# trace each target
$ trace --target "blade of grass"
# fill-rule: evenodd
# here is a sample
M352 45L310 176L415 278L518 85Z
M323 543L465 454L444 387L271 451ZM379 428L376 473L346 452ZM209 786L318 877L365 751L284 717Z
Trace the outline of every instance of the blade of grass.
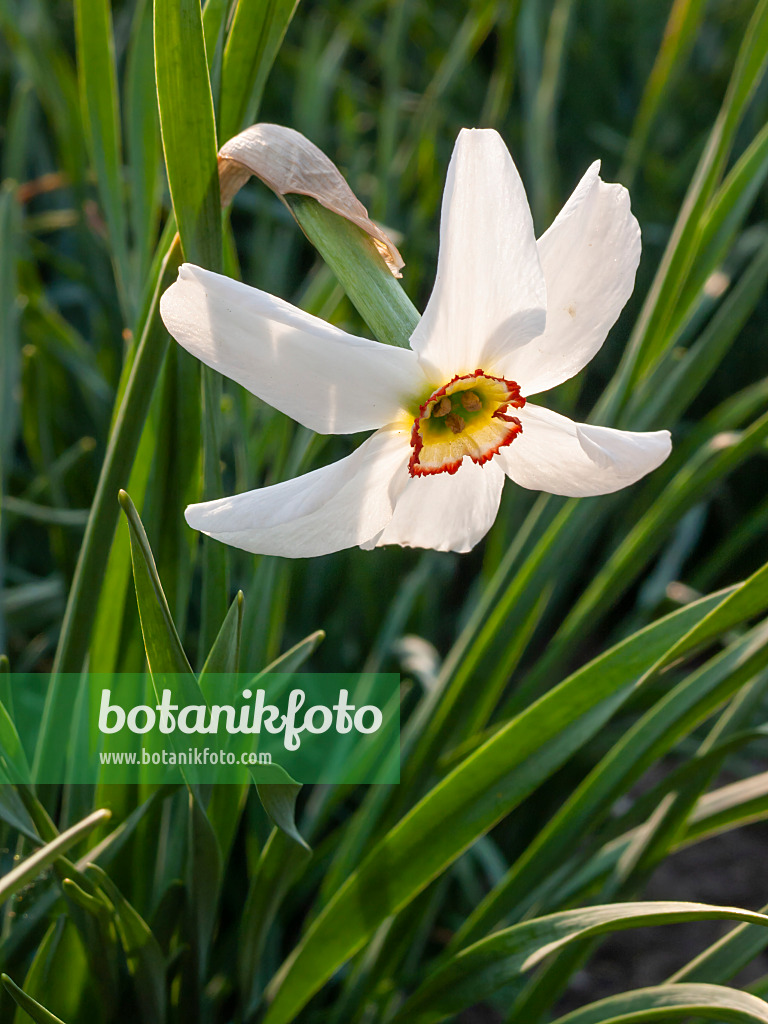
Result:
M81 1000L87 990L89 977L89 967L82 943L72 922L61 917L51 925L37 950L24 980L23 988L26 995L34 999L45 999L46 1003L55 1007L67 1019L74 1018ZM13 1024L29 1024L29 1016L20 1006L14 1015Z
M683 984L671 986L666 985L626 992L591 1004L557 1019L553 1024L645 1024L658 1020L675 1020L697 1017L713 1018L725 1024L766 1024L768 1020L768 1004L754 996L737 990L709 984Z
M126 482L137 448L153 391L167 347L168 337L159 320L158 309L159 295L175 280L180 258L179 245L173 245L165 257L139 345L117 412L68 599L53 667L51 682L44 709L33 771L42 765L49 745L49 731L65 729L70 717L67 698L58 679L60 673L80 671L88 648L103 575L104 561L114 534L119 507L115 499L118 491Z
M149 927L135 909L125 898L106 872L91 862L86 869L88 875L104 892L114 908L116 926L134 985L144 1024L164 1024L166 1016L165 959L158 943Z
M86 134L107 224L116 281L126 323L132 323L136 299L129 271L125 211L123 197L121 128L111 11L109 0L75 0L75 15L77 58L81 103L86 123Z
M538 965L553 952L573 942L616 931L659 924L669 924L708 918L742 919L763 927L768 926L768 918L735 908L678 902L616 903L571 910L526 921L493 934L469 947L447 961L424 981L393 1018L393 1024L434 1024L478 1002L486 1000L492 993Z
M298 4L298 0L238 0L223 57L221 88L220 121L221 137L226 140L234 136L246 126L255 122L266 82L268 76Z
M222 259L222 241L219 184L214 113L207 65L200 3L195 0L155 0L154 13L155 50L155 68L162 139L170 191L185 260L219 272Z
M8 975L3 974L1 978L3 986L10 994L17 1005L37 1024L65 1024L59 1018L55 1016L43 1006L17 986Z
M19 236L18 231L18 208L14 187L6 184L0 190L0 582L5 579L5 515L3 508L10 458L17 431L18 413L18 389L21 369L18 343L17 266ZM3 611L0 603L0 654L4 651L6 644L6 630Z
M675 80L684 66L700 27L705 11L705 0L674 0L655 61L647 81L626 146L623 162L617 178L629 189L635 178L654 124Z
M155 39L155 66L162 138L171 197L185 260L219 272L222 267L221 201L220 197L214 108L207 62L201 8L198 0L155 0L154 13ZM226 549L203 537L203 591L199 649L204 656L214 641L227 605L227 580ZM222 492L219 449L221 377L202 367L203 407L203 500L219 497Z
M125 115L129 192L129 215L133 246L133 274L137 295L147 277L159 227L161 191L160 174L160 134L154 75L153 28L152 0L139 0L134 10L127 52L123 99Z
M669 339L666 326L675 309L682 289L696 255L699 226L725 166L737 129L768 62L768 2L760 0L745 33L722 106L699 163L663 258L646 299L614 382L602 401L600 410L603 414L625 400L627 395L663 351Z
M262 994L264 979L260 970L263 952L269 932L285 895L296 877L311 857L308 849L293 840L282 830L275 827L264 847L251 880L240 923L238 947L238 970L245 1017L249 1017L255 1012Z
M635 665L613 652L614 672L606 672L605 657L568 679L510 722L477 751L472 754L417 804L370 852L331 899L270 984L267 992L272 1001L264 1024L286 1024L333 972L360 948L384 919L402 908L465 849L506 814L568 757L574 743L577 748L607 720L598 714L600 704L610 697L608 715L636 678ZM738 590L714 604L703 603L697 611L687 607L683 619L668 619L662 628L673 629L685 620L693 627L676 636L657 662L657 667L705 640L755 601L768 601L768 567L746 594ZM577 725L585 719L588 724L580 733ZM644 632L646 640L653 635L652 628ZM569 744L562 742L568 729Z
M737 689L759 672L768 660L766 628L763 624L680 683L650 709L615 745L570 796L510 869L505 878L474 912L454 939L459 945L476 936L494 922L512 912L516 905L550 870L554 870L564 854L577 843L588 825L592 826L606 815L618 796L627 791L655 758L665 752Z

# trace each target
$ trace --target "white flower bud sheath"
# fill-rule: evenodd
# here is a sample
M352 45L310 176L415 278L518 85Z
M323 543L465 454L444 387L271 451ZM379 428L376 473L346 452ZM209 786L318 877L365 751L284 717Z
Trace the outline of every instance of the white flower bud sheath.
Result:
M193 355L307 427L324 434L375 431L355 452L338 462L286 482L188 507L187 520L194 529L249 551L295 557L320 555L354 545L370 548L388 544L468 552L485 534L497 515L503 482L508 477L520 486L568 496L587 496L611 492L633 483L662 463L672 449L668 431L639 433L577 423L528 400L574 376L594 357L631 293L640 253L640 233L623 186L601 182L598 163L591 166L550 228L537 242L522 182L500 136L493 130L462 130L454 150L444 191L437 279L427 307L405 350L350 335L269 294L190 265L182 266L178 281L161 298L161 315L172 336Z

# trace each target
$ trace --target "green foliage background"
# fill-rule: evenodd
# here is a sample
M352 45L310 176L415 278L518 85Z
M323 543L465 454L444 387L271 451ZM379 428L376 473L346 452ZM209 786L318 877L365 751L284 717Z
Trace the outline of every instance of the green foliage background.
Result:
M475 1002L493 1005L499 1019L528 1023L555 1016L558 997L602 930L719 911L634 903L651 869L673 850L767 814L765 759L766 571L768 360L765 343L768 3L684 1L631 4L602 0L312 3L281 0L208 0L202 20L197 1L0 0L0 580L0 645L14 670L188 671L190 692L206 691L193 672L304 665L316 670L396 669L403 673L403 783L393 790L213 790L2 789L0 812L6 850L44 858L0 883L6 901L0 960L10 977L0 1013L50 1021L30 997L66 1021L144 1020L401 1021L452 1019ZM671 428L675 447L667 465L627 493L572 502L508 487L488 540L468 557L394 549L345 552L308 562L251 557L196 537L182 519L186 503L284 479L348 453L351 439L316 437L206 370L168 340L155 308L181 257L226 271L358 333L371 300L351 280L346 293L322 259L338 229L292 204L315 248L283 205L261 184L248 184L220 224L215 161L216 147L257 118L292 125L332 156L371 212L394 232L405 259L404 292L422 310L435 273L440 196L451 147L460 126L496 126L517 158L541 233L592 160L602 157L604 179L629 185L644 239L636 293L590 369L551 394L555 409L633 429ZM747 922L664 985L576 1012L568 1021L675 1019L717 1007L717 1020L768 1020L766 1003L724 986L768 941L757 918ZM50 731L70 727L71 699L54 682L41 715L40 760ZM14 757L13 695L0 670L2 756ZM665 772L651 789L634 785L660 761ZM717 788L724 766L743 781Z

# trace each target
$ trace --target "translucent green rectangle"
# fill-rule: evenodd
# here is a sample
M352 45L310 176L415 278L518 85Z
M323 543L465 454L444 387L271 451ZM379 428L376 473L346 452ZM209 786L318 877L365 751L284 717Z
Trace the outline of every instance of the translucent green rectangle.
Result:
M44 674L14 674L9 677L14 713L0 722L0 780L41 784L162 784L186 781L192 784L241 783L251 778L260 783L398 783L400 761L399 676L395 674L212 674L199 681L193 676L173 674L88 674L59 677L72 702L71 728L54 737L34 778L30 769L50 677Z

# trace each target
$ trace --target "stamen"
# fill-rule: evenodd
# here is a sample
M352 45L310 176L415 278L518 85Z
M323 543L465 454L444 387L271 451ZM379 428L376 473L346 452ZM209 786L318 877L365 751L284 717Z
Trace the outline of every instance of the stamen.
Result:
M460 400L462 404L467 411L477 411L482 407L482 403L479 397L472 391L462 391L460 394Z
M451 399L445 395L434 407L432 411L432 415L438 417L442 417L451 412L452 404Z
M446 416L445 421L446 424L454 434L460 434L465 428L465 421L458 414L452 413Z

